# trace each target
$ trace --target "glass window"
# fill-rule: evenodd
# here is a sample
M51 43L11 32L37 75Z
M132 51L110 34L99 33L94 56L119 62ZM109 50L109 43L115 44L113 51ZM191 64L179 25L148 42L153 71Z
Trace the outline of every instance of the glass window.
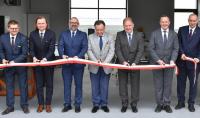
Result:
M177 33L180 26L181 27L187 25L188 25L188 18L191 13L192 15L192 12L175 12L174 15L174 29Z
M126 8L126 0L99 0L99 7L102 8Z
M175 6L175 9L197 9L197 0L174 0L175 4L174 2Z
M71 7L74 8L98 8L98 0L71 0Z

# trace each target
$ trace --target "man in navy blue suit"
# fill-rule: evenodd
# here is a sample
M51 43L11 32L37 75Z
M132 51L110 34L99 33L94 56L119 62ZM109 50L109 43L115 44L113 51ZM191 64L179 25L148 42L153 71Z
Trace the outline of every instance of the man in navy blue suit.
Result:
M48 26L46 18L42 16L40 16L36 18L36 23L35 21L36 26L36 30L32 31L30 34L29 41L30 39L30 52L33 57L33 62L36 63L40 63L48 61L51 61L55 59L54 50L55 52L55 43L56 39L55 34L52 30L48 29ZM53 82L54 68L53 66L50 66L46 67L35 67L34 69L36 76L36 85L38 101L38 105L37 112L42 112L44 108L44 105L46 105L45 108L46 108L46 112L50 112L52 111L51 104L53 92ZM44 95L44 85L46 88L46 95Z
M188 108L190 112L194 112L195 110L194 105L197 92L197 81L198 77L197 75L195 79L195 74L198 75L199 71L199 69L195 70L197 71L195 73L194 67L194 63L186 60L186 56L189 57L193 58L195 61L195 63L198 63L200 58L200 29L197 25L198 23L198 19L197 15L193 14L190 14L188 20L189 26L184 26L179 28L178 35L180 48L179 51L179 55L176 63L179 69L179 73L177 77L177 91L178 103L175 108L176 109L180 109L184 107L185 107L185 92L187 76L190 84L189 91Z
M8 33L3 34L0 38L0 57L2 61L3 64L22 63L26 62L28 49L27 39L23 34L19 32L19 24L18 22L14 20L10 20L8 23ZM25 67L9 67L4 70L5 79L6 83L6 90L7 94L6 95L6 99L7 109L5 109L2 113L2 115L4 115L14 111L14 79L17 74L18 77L20 93L20 104L22 109L24 113L29 113L28 104L28 92L27 73L27 68Z
M69 57L74 58L79 58L84 59L84 56L87 51L88 47L87 33L81 31L78 29L79 25L79 21L76 17L72 17L69 22L69 29L68 29L61 33L59 40L59 44L58 48L59 54L61 57L61 58L66 59ZM84 69L85 65L81 64L66 64L62 66L62 73L64 84L64 107L62 111L63 112L67 112L67 111L72 109L71 104L71 89L72 81L74 78L75 88L75 98L74 102L75 110L76 113L80 112L81 110L80 106L82 102L82 84Z

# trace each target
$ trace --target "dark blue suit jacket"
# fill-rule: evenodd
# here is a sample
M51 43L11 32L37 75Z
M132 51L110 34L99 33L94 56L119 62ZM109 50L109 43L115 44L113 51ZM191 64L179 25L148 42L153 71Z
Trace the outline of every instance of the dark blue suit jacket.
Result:
M87 52L88 48L88 44L87 35L86 33L79 30L78 29L73 40L71 37L71 33L69 29L65 30L67 31L62 32L59 39L59 43L58 48L59 54L61 57L61 59L63 55L66 55L70 57L78 56L80 58L84 59L85 57L85 53ZM79 64L75 64L77 68L78 67L82 67L83 66Z
M45 58L49 61L54 60L55 58L54 52L55 50L55 43L56 39L55 34L54 32L48 29L45 32L44 37L42 40L39 35L39 31L37 30L32 31L30 34L29 40L30 42L30 54L34 57L35 57L40 60L44 58Z
M23 35L24 34L18 33L16 38L15 41L15 45L13 48L11 45L10 38L10 34L8 33L3 34L0 38L0 57L1 59L5 59L11 61L13 61L17 63L24 62L26 62L27 58L28 50L27 38Z
M199 58L200 60L200 28L197 26L190 40L189 37L189 26L182 26L184 27L180 27L178 32L179 44L179 57L177 61L177 62L181 62L182 60L180 59L182 54L184 54L189 57L195 58ZM187 67L192 68L194 67L193 63L186 61L186 63Z

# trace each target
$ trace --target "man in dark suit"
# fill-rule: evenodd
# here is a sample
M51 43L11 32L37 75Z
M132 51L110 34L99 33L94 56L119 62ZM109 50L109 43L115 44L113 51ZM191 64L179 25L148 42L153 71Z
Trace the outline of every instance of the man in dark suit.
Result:
M151 64L157 64L161 65L170 64L174 65L177 58L179 45L178 44L178 39L177 35L174 31L169 29L170 23L169 17L164 15L160 17L160 25L161 27L156 30L152 32L149 45L150 54L151 60ZM171 92L173 76L174 69L160 69L158 70L153 70L153 75L155 91L155 96L157 104L157 106L155 110L155 112L161 112L162 108L163 109L168 113L171 113L172 111L171 106L170 108L171 96Z
M14 20L10 20L8 23L8 33L3 34L0 38L0 57L2 61L3 64L22 63L26 62L27 60L28 48L27 39L23 34L19 32L19 24L18 22ZM1 113L4 115L14 111L14 81L16 74L18 77L20 93L20 104L22 109L24 113L29 113L28 104L28 92L27 73L27 68L25 67L8 67L10 68L5 68L4 73L6 84L6 93L7 91L6 98L7 109Z
M79 23L79 22L77 18L76 17L72 17L69 22L69 29L61 33L59 40L59 47L58 45L59 55L62 57L60 58L66 59L69 57L73 58L77 58L84 59L85 53L87 52L88 46L87 34L86 33L79 30L78 31ZM63 112L67 112L67 111L72 109L71 104L71 91L72 81L74 78L75 88L75 98L74 102L75 110L76 113L80 112L81 110L80 106L82 102L82 84L84 69L85 65L81 64L64 64L66 65L62 65L62 73L64 84L64 107L62 111Z
M42 16L38 16L40 17L37 17L35 22L36 26L36 30L32 31L30 34L29 40L30 42L30 52L33 57L33 62L36 63L40 63L48 61L51 61L55 59L54 50L55 52L55 40L56 42L55 34L52 30L48 29L48 26L46 18ZM34 69L36 76L36 86L38 101L38 105L37 112L42 112L44 108L44 105L46 105L46 112L50 112L52 111L51 104L53 92L53 82L54 68L53 66L50 66L46 67L35 67ZM46 86L46 98L44 101L44 91L43 87Z
M192 62L186 61L185 58L186 56L189 57L193 58L195 61L195 63L198 63L200 58L200 29L197 24L198 24L198 19L197 15L193 14L190 14L188 20L189 26L184 26L179 28L178 35L180 48L179 51L179 55L176 63L179 69L179 73L177 77L177 89L178 103L175 109L180 109L184 107L185 107L185 92L187 76L190 84L189 91L188 108L190 112L194 112L195 110L194 106L197 93L197 82L199 71L199 69L195 70L197 71L195 72L194 67L194 63ZM197 75L195 79L194 72Z
M134 25L134 24L131 18L129 17L128 17L123 20L123 24L124 30L120 32L117 33L116 41L115 46L115 53L117 57L117 63L122 64L128 66L133 66L137 64L139 64L141 58L143 54L144 48L144 40L141 33L137 32L138 31L133 31ZM139 99L139 94L140 74L138 70L137 71L125 70L118 70L119 88L119 93L121 98L122 104L121 112L126 112L128 105L128 78L130 78L131 92L131 101L130 99L131 107L133 112L138 112L137 105L137 103Z

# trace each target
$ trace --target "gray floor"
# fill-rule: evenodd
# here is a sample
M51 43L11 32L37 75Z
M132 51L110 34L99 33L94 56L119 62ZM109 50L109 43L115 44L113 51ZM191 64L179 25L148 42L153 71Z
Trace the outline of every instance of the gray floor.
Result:
M0 118L2 117L9 118L40 118L44 117L53 118L57 117L58 118L64 117L71 118L78 118L76 117L83 118L162 118L188 118L192 116L192 118L199 118L200 114L200 107L199 105L200 97L198 94L197 101L195 106L196 108L196 112L192 113L189 112L187 108L179 110L174 110L174 106L176 105L177 98L176 100L176 78L174 78L173 84L172 103L173 113L169 114L163 111L160 113L155 113L154 111L155 107L154 92L152 79L152 75L151 71L142 71L141 74L141 89L140 100L138 104L139 112L137 113L132 113L130 107L126 113L122 113L120 112L121 104L119 97L117 81L116 77L113 75L110 81L109 92L109 102L110 112L108 113L104 113L104 112L100 110L96 113L95 114L91 113L92 104L91 101L91 89L90 80L88 75L87 67L84 75L83 92L84 97L83 100L82 110L80 113L76 113L75 114L74 109L66 113L62 113L61 111L63 107L63 84L61 75L60 70L58 67L55 71L54 85L55 85L54 89L53 104L52 102L53 108L53 112L51 113L41 112L43 113L37 113L36 111L37 105L37 101L36 97L35 97L29 101L31 113L27 115L22 112L19 105L19 99L20 98L16 97L15 112L9 114L5 116L0 115ZM5 97L0 97L0 112L1 112L6 108ZM188 90L185 95L188 96Z

